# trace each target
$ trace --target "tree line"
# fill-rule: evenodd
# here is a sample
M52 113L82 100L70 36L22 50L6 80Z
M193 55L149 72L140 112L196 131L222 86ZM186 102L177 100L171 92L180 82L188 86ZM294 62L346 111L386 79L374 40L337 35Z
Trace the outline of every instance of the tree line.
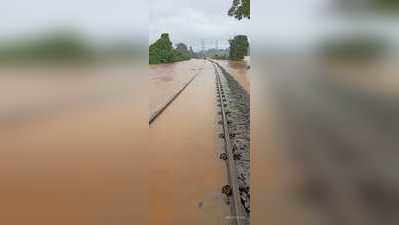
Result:
M130 40L116 40L104 42L100 44L96 43L95 40L90 38L86 35L78 30L72 29L58 29L54 30L49 30L25 36L17 36L10 39L0 39L0 64L7 63L47 63L45 62L54 63L73 63L77 62L82 63L91 63L118 60L128 60L139 55L139 51L140 47Z
M178 43L175 49L170 39L168 33L163 33L157 41L150 45L149 50L149 63L152 64L168 63L181 61L186 60L193 58L199 58L210 57L216 59L243 60L242 59L249 54L249 44L248 39L246 35L238 35L233 38L229 40L230 47L227 51L214 49L209 50L202 52L194 52L192 48L183 43ZM215 52L227 52L222 55Z
M149 63L152 64L168 63L186 60L188 60L192 58L193 52L192 48L188 49L186 45L182 43L177 44L176 48L173 48L172 42L170 41L168 33L163 33L159 39L157 41L150 45L149 50Z
M214 59L237 60L241 60L245 58L244 57L249 55L249 43L248 39L246 35L236 35L235 37L229 40L229 45L230 45L227 51L226 52L228 53L220 54L212 54L208 57L210 57Z

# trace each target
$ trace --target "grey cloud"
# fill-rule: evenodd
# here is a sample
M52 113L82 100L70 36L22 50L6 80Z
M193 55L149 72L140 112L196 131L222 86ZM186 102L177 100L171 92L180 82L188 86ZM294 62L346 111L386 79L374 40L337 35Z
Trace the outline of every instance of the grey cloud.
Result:
M173 42L184 42L198 49L201 44L201 40L205 41L207 47L213 47L216 40L218 40L221 47L227 47L227 40L237 34L247 34L250 21L246 20L238 21L226 15L232 1L221 0L217 1L213 0L196 1L178 0L162 1L164 0L152 0L150 3L150 34L149 41L152 42L156 40L162 32L169 32Z

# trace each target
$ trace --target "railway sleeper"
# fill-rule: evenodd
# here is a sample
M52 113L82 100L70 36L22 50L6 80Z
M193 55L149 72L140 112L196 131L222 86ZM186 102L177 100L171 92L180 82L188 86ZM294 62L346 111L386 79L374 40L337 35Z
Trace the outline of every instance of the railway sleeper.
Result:
M228 157L227 153L224 152L220 154L219 157L219 158L223 160L227 160L228 158Z
M231 186L227 184L228 185L224 185L222 188L222 193L226 195L228 197L232 196L233 192L232 188Z

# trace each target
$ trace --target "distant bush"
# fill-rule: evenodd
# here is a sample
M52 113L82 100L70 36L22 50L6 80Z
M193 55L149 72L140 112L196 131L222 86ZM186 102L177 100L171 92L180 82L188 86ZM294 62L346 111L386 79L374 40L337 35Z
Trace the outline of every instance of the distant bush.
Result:
M338 59L342 59L363 60L376 58L382 55L387 51L387 47L384 41L380 39L374 37L364 36L353 36L349 37L329 40L321 43L320 51L321 55L325 57Z
M75 34L69 33L53 33L38 37L38 38L25 39L3 42L0 46L0 62L29 61L68 61L72 60L76 61L81 60L86 60L92 58L92 53L91 49L84 40L84 39Z
M169 38L169 34L165 33L163 33L160 38L154 43L150 45L149 50L149 62L150 64L154 64L167 63L180 61L187 60L191 58L190 54L187 54L183 52L173 48L172 43Z
M213 59L220 60L228 60L229 58L230 57L226 54L220 55L216 54L210 57Z
M391 11L394 10L396 11L399 10L399 1L397 0L371 0L371 5L378 9L391 10Z
M179 43L176 45L176 49L180 54L181 52L181 57L182 55L184 59L189 59L194 56L192 48L188 49L188 47L183 43Z

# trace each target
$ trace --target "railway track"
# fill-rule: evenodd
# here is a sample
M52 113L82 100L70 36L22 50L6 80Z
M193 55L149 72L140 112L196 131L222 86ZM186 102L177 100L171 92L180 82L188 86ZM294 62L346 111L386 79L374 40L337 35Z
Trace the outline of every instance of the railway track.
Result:
M220 76L223 76L215 62L209 60L212 64L214 68L216 79L216 89L218 101L218 106L221 110L217 113L220 115L221 119L219 123L222 127L223 133L220 134L219 137L224 139L224 143L225 151L220 156L221 159L225 160L227 169L228 179L229 184L224 186L221 191L232 201L231 208L232 212L231 221L234 225L244 225L249 224L248 217L245 211L241 202L240 190L240 186L238 180L238 174L235 160L235 156L233 150L233 146L231 138L234 134L230 133L229 126L230 122L227 115L231 112L226 108L228 103L222 81Z
M158 110L154 112L154 113L150 115L149 121L149 125L153 123L162 113L181 93L187 88L198 75L200 71L199 71L174 95ZM199 69L202 70L202 69L203 68Z
M218 136L224 140L220 142L223 146L223 150L219 157L220 159L225 161L227 172L227 180L228 184L224 185L221 189L222 193L226 195L227 201L231 208L231 215L225 219L229 222L225 225L249 225L249 150L249 137L245 136L249 133L249 119L247 114L244 116L242 108L244 104L240 101L246 102L250 100L241 96L242 87L235 81L218 63L208 59L214 68L216 83L218 114L220 117L218 124L221 126L216 130L222 131ZM198 72L174 95L158 110L150 116L149 125L184 91L197 76ZM245 113L250 110L248 106L246 109Z

